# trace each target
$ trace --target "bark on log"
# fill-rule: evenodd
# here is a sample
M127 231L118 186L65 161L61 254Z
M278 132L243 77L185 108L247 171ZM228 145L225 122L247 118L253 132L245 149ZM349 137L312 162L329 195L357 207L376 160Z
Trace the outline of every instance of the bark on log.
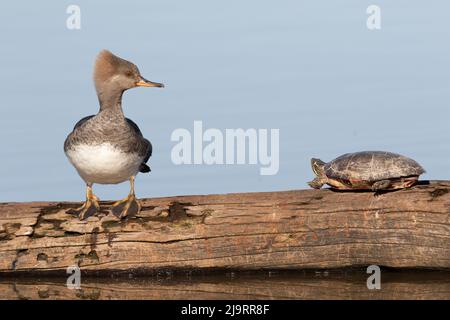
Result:
M111 272L115 271L150 272L161 269L183 269L193 270L224 269L248 270L257 269L287 269L336 268L354 266L376 265L394 267L450 269L450 181L435 181L419 185L411 189L388 193L377 196L370 192L337 192L329 190L305 190L277 192L175 197L147 199L143 200L143 211L136 217L121 222L107 212L111 202L103 202L104 215L81 221L65 213L66 208L80 205L77 203L38 202L26 203L0 203L0 273L7 273L49 271L64 272L68 266L79 265L84 272Z

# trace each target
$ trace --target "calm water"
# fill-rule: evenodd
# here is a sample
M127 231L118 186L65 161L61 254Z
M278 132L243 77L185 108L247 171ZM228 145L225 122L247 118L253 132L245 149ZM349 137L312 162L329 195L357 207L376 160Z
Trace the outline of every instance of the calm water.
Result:
M286 272L258 273L246 274L234 273L197 276L178 275L174 276L166 273L150 278L120 279L105 279L81 278L81 289L67 289L65 278L13 279L0 279L0 299L89 299L93 300L102 299L156 299L160 300L183 299L195 300L216 299L376 299L388 300L393 299L420 300L437 299L450 300L450 278L448 273L442 272L382 272L380 290L368 290L366 285L367 277L364 271L357 271L329 271L300 273Z
M0 107L0 201L45 200L82 200L84 196L83 183L66 159L62 149L64 139L78 118L97 112L98 105L91 78L93 60L100 49L106 48L136 63L145 77L167 84L165 90L135 89L126 93L123 102L125 113L139 124L145 136L154 143L154 155L151 160L152 174L138 176L137 195L152 196L277 190L303 188L312 176L308 160L315 155L327 160L349 151L376 149L395 151L415 158L428 170L425 179L450 179L450 132L448 124L450 117L450 41L449 1L435 1L431 5L423 1L377 1L382 11L382 30L370 32L366 27L366 8L374 1L356 0L334 1L317 0L299 1L157 1L97 2L76 0L81 9L81 30L67 30L65 8L74 1L5 2L0 11L1 56L0 63L1 102ZM205 128L280 128L280 170L276 176L259 176L259 166L245 165L212 166L174 165L171 160L171 133L178 128L192 129L194 120L202 120ZM96 188L98 195L104 199L121 198L128 192L128 184Z

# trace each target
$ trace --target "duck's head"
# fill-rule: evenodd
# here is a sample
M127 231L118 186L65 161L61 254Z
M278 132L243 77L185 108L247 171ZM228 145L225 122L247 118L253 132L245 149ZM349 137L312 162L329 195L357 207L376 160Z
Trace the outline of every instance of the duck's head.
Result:
M142 77L136 65L113 54L107 50L102 50L97 57L94 68L94 81L97 92L99 95L111 93L112 94L125 91L125 90L140 86L145 87L165 87L162 83L153 82Z

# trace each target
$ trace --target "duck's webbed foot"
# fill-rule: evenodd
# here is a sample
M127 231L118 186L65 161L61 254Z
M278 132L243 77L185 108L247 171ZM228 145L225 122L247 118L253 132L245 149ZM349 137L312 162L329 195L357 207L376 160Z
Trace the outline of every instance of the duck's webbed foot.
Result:
M125 199L115 202L111 210L114 215L120 219L124 219L123 218L137 215L141 210L141 205L136 198L134 190L134 182L135 178L133 175L130 179L130 191L128 196Z
M141 210L141 205L137 199L134 194L129 194L125 199L118 201L117 202L113 204L113 206L111 210L114 215L120 219L122 219L126 217L134 216L140 212Z
M93 216L99 213L100 211L99 201L98 197L93 194L92 191L92 187L88 185L87 189L86 196L87 197L85 202L80 208L76 209L69 209L66 213L78 216L80 220L82 220L86 219L91 216Z

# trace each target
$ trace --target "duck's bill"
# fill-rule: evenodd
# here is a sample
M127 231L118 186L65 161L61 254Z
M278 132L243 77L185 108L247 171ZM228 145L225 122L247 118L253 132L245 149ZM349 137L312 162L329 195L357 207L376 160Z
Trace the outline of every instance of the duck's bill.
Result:
M164 84L150 81L144 78L140 78L142 79L136 83L136 86L149 87L159 87L163 88L164 86Z

